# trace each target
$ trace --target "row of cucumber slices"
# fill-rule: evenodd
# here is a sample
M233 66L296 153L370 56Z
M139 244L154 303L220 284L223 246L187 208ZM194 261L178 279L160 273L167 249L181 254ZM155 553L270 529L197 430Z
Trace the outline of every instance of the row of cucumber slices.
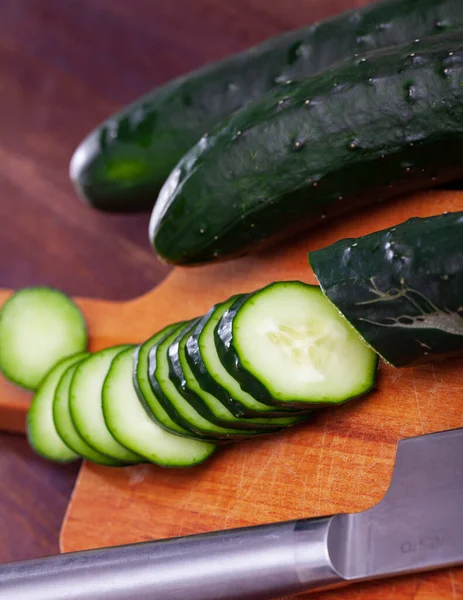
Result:
M123 465L149 461L160 465L181 467L198 464L211 455L219 443L232 442L273 433L306 420L317 406L337 404L366 393L375 383L377 356L317 287L294 281L275 283L253 293L234 296L216 305L204 316L169 325L138 346L115 346L93 354L81 352L58 362L42 381L36 393L28 415L28 439L37 452L52 460L65 461L81 457L104 465Z

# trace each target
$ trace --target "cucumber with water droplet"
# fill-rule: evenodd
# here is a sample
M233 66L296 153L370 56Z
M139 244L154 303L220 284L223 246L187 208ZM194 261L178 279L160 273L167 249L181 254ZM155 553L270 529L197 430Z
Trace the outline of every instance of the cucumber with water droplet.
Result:
M459 0L388 0L344 13L333 18L274 37L250 49L206 66L156 88L98 126L78 147L71 162L70 175L80 195L96 208L108 211L132 211L153 206L158 192L169 173L187 150L206 132L210 132L217 123L238 109L287 81L309 76L355 54L409 42L413 40L463 26L463 3Z
M309 260L324 293L370 345L390 363L397 367L406 366L454 356L463 356L463 211L426 218L414 218L394 227L355 239L345 239L309 254Z
M271 93L237 112L211 135L202 139L175 168L162 190L151 217L150 236L155 251L166 262L185 265L217 261L248 253L319 222L324 218L346 213L358 207L463 177L463 30L402 47L379 51L341 63L322 73Z

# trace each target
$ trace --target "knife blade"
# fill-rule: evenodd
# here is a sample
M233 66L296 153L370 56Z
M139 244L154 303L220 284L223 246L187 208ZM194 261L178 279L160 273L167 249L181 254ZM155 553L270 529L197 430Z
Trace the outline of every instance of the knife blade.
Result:
M4 600L110 600L266 600L287 594L294 594L350 584L360 581L459 565L463 563L463 428L406 439L399 443L390 487L378 504L363 512L306 519L82 552L70 553L48 558L7 564L0 567L0 597Z

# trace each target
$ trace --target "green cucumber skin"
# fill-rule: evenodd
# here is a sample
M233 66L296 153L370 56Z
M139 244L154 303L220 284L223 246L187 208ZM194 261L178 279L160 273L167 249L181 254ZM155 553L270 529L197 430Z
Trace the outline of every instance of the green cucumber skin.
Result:
M283 423L272 424L272 418L261 418L262 422L249 421L247 418L236 418L232 420L225 420L217 417L198 394L190 388L186 379L184 373L179 357L179 349L180 343L185 337L190 335L191 331L197 323L193 323L190 327L181 333L179 335L170 346L168 352L169 372L170 378L177 390L196 410L202 416L211 422L223 427L245 430L258 430L262 432L270 433L280 431L283 426L291 426L307 419L309 415L301 415L292 417L285 415L287 422Z
M212 135L205 137L187 154L173 171L162 190L150 220L150 241L162 260L174 264L189 265L225 260L259 249L303 228L317 224L323 218L345 213L361 206L463 177L463 164L460 159L463 143L463 31L397 48L377 51L366 58L345 61L322 73L272 93L236 113Z
M261 402L272 401L275 406L287 406L301 409L316 408L327 406L338 406L366 394L374 387L376 379L377 359L373 365L371 383L370 387L361 394L346 397L341 401L335 404L331 402L309 402L295 399L294 401L280 400L273 397L261 381L241 364L236 350L234 346L233 321L236 315L245 303L255 294L264 293L281 282L275 282L260 289L244 298L238 298L224 314L215 329L214 336L218 353L222 363L231 375L238 380L242 388ZM308 284L296 282L307 288Z
M185 153L220 121L246 104L287 81L309 76L357 53L410 42L417 38L438 34L463 25L463 6L460 0L389 0L344 13L328 20L277 36L245 51L201 68L153 90L108 119L94 130L80 145L71 161L70 174L80 196L98 209L108 211L132 211L152 208L159 190L170 172Z
M270 433L274 433L278 430L273 429L269 432L268 430L236 430L236 433L222 433L210 431L206 432L188 421L183 415L179 413L168 397L164 392L156 377L156 367L160 352L168 351L166 344L171 344L174 340L169 343L168 340L174 333L166 338L150 350L149 359L148 378L154 392L165 410L173 421L179 426L192 433L192 437L202 441L208 441L215 444L220 443L225 443L252 438ZM188 328L189 322L187 325L179 330L182 334ZM179 331L174 332L179 334Z
M170 402L159 385L155 376L157 361L157 352L158 348L172 333L169 334L152 346L148 355L148 377L149 383L156 397L172 421L181 428L185 430L188 437L195 439L209 441L214 441L211 439L207 440L196 432L192 430L188 423L184 420L181 417ZM188 325L188 321L175 328L176 332L183 330L186 325Z
M397 367L409 366L452 356L463 356L463 211L426 218L414 218L394 227L355 239L346 239L309 254L309 261L325 294L371 346L387 361Z
M140 354L143 345L152 342L152 346L156 346L175 330L186 324L186 321L173 324L167 326L150 338L143 344L136 348L133 355L133 380L134 388L141 403L150 418L157 424L168 432L185 437L190 437L197 440L197 436L188 430L181 427L177 430L173 429L166 423L164 418L147 401L144 395L143 390L138 379L138 371L144 366L140 360ZM151 382L148 383L152 388ZM160 403L162 408L164 406ZM149 366L149 358L148 363Z
M249 299L251 295L238 298L228 309L221 318L216 327L214 333L214 337L218 354L222 363L231 375L238 380L242 388L248 393L258 400L267 404L271 402L276 406L288 406L289 403L280 402L272 397L270 393L262 383L252 374L243 368L233 347L233 320L240 309ZM297 404L292 405L297 408Z
M288 407L277 407L273 410L263 411L259 412L248 408L231 396L227 390L211 377L202 358L199 343L199 338L205 324L217 307L215 304L210 310L199 322L189 337L186 344L185 350L188 363L200 385L204 390L213 395L229 409L235 417L239 418L268 417L281 417L290 416L299 412L298 410ZM261 402L269 407L274 405L267 402Z

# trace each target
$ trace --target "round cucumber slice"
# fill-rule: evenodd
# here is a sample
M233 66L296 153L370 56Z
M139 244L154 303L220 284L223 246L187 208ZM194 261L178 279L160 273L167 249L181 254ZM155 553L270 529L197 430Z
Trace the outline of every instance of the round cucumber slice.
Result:
M195 437L193 433L174 422L166 411L158 396L153 389L149 380L148 372L149 370L149 356L153 348L155 348L153 356L155 357L157 347L171 332L180 328L185 322L181 322L167 326L146 341L135 350L133 357L134 364L133 381L136 392L145 410L150 417L155 420L157 424L165 428L167 431L190 437Z
M69 367L82 361L87 357L88 353L83 353L64 359L53 368L43 380L33 399L27 415L27 436L30 444L37 453L48 459L59 462L69 462L78 459L79 455L66 444L57 432L53 418L53 403L56 390L62 376Z
M248 297L243 295L233 297L222 303L213 306L207 314L200 320L187 340L185 347L185 357L192 372L202 389L215 397L238 418L269 417L279 417L290 416L299 412L292 408L279 406L266 396L264 400L260 401L244 390L237 379L226 369L219 357L214 339L214 330L223 315L237 299Z
M121 352L129 347L125 345L105 349L93 355L78 366L71 383L69 398L69 407L72 420L80 436L95 450L114 459L128 463L135 463L140 462L140 457L115 440L109 431L105 422L102 407L102 393L104 381L108 373L112 360Z
M46 287L24 288L12 295L5 303L0 314L0 369L6 378L27 389L35 390L41 381L54 365L64 358L84 351L87 345L87 331L85 321L79 309L70 298L58 290Z
M175 343L177 337L182 336L195 322L190 322L180 329L173 332L157 346L154 367L150 363L149 372L150 382L157 396L172 419L183 427L187 428L199 437L211 442L232 441L265 434L275 430L274 428L257 430L253 429L243 430L219 426L201 415L199 411L180 394L170 376L168 358L168 354L171 344ZM150 350L150 361L153 354Z
M54 424L59 435L68 447L85 459L100 464L110 466L118 466L124 463L98 452L88 445L85 441L79 434L75 427L70 414L69 405L69 396L72 379L79 363L69 366L62 376L57 386L52 407Z
M217 348L222 361L233 376L238 379L245 390L259 398L269 398L283 405L304 406L308 404L337 404L365 393L374 385L378 357L362 339L356 331L323 294L319 287L294 281L274 283L243 299L238 299L223 316L215 331Z
M188 329L182 331L170 346L168 350L169 375L177 390L191 406L207 420L219 426L247 430L265 430L269 433L281 430L282 427L290 426L309 418L305 413L282 417L243 418L237 417L219 400L213 395L202 389L194 375L185 355L185 348L186 342L196 323L192 323Z
M172 433L160 426L151 418L143 407L138 397L133 384L133 349L128 349L117 356L113 361L103 387L103 409L106 422L108 427L115 439L128 448L152 462L161 466L180 467L192 466L202 462L214 452L215 446L209 443L195 440Z

